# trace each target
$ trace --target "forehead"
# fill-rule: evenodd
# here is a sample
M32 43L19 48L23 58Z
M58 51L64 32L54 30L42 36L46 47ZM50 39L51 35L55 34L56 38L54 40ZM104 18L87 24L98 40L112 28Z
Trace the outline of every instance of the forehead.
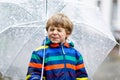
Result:
M60 29L65 29L61 26L49 26L50 30L51 28Z

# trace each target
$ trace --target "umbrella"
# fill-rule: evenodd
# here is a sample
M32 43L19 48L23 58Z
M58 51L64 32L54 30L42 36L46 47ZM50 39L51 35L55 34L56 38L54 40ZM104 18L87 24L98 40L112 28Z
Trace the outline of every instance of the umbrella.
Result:
M18 0L14 1L10 0L4 1L6 0L1 0L0 3L0 9L2 13L0 13L0 21L1 19L0 26L0 47L1 47L0 50L0 74L1 72L4 78L8 78L14 80L24 79L25 77L28 64L32 51L37 47L41 45L42 44L40 44L45 35L44 33L45 27L42 26L45 26L46 16L46 3L49 3L47 6L52 6L52 9L50 8L49 7L50 11L48 12L48 16L49 15L55 12L58 12L63 6L62 2L59 1L61 0L53 0L48 2L44 0L45 1L39 0L41 1L26 0L22 1L22 2ZM53 3L57 3L53 5L50 4ZM53 8L54 10L54 11L52 10ZM4 20L4 21L1 20L5 19ZM8 14L9 13L11 14ZM6 23L7 22L9 23Z
M106 57L116 44L116 42L110 30L110 27L105 23L101 13L99 9L99 8L90 5L90 6L85 4L81 2L70 3L61 11L64 13L70 17L70 18L74 23L76 29L75 30L73 33L73 37L72 35L71 38L77 46L76 47L82 54L84 56L85 60L86 67L89 75L90 77L94 75L94 73ZM71 11L72 9L72 13ZM77 34L79 35L76 35Z
M2 26L2 30L0 34L0 42L1 46L0 51L0 59L1 57L0 64L0 72L2 72L3 76L13 77L12 78L12 80L17 80L24 79L25 75L26 75L28 63L31 55L32 51L39 46L40 46L42 41L45 36L44 28L46 19L46 17L50 16L56 12L60 12L64 13L69 16L72 21L74 22L75 26L75 28L73 32L73 35L71 35L70 40L74 41L75 45L75 49L76 47L82 54L84 58L87 70L89 75L92 77L95 71L105 58L113 47L114 47L116 43L108 27L105 27L106 25L101 17L100 12L94 7L86 6L83 4L73 3L75 4L64 3L64 1L60 0L54 0L50 1L44 0L37 1L29 0L25 0L21 3L16 2L12 3L12 7L15 3L18 7L14 9L18 9L19 6L21 10L24 10L20 13L26 12L26 14L32 18L29 19L25 22L23 17L20 23L18 18L18 22L14 24L10 24L6 25L7 29L3 27ZM74 10L74 12L71 12L70 9ZM16 11L16 13L19 13L19 11ZM6 9L6 8L7 7L3 8ZM100 29L103 28L105 29Z

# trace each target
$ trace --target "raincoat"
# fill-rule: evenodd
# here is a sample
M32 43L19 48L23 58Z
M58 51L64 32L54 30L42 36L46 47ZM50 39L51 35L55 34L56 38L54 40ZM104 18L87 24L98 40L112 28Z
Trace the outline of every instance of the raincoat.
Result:
M45 45L43 45L38 48L34 51L33 51L29 65L27 74L26 79L27 80L40 80L41 76L42 67L42 63L44 51L45 48L45 54L44 71L44 75L43 73L44 79L42 80L88 80L88 76L86 71L85 68L83 61L83 57L82 56L78 51L74 49L74 45L71 41L70 43L66 42L63 44L53 43L48 39L47 38Z

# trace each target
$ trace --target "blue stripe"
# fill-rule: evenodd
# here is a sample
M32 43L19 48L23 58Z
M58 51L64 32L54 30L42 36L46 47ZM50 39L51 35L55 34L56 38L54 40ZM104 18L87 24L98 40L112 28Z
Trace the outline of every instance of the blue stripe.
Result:
M32 60L29 62L41 63L42 63L42 61L34 59L30 59Z
M67 74L65 75L64 71L65 69L66 68L62 69L59 69L50 71L46 71L48 80L60 80L58 79L62 80L66 80L65 78L66 76L67 80L74 80L75 80L76 74L75 76L76 72L75 71L70 69L66 69L67 70ZM68 74L68 72L69 72L69 73ZM73 73L70 73L71 72ZM54 73L56 74L53 74Z

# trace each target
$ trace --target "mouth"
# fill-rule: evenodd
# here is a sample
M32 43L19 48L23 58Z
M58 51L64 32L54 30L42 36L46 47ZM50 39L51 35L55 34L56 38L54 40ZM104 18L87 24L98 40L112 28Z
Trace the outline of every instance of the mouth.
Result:
M52 37L50 38L54 41L58 40L57 41L60 39L57 37Z
M59 43L60 41L61 40L57 37L52 37L51 40L53 43Z
M60 39L58 38L51 38L54 40Z
M50 37L54 39L59 39L59 37Z

